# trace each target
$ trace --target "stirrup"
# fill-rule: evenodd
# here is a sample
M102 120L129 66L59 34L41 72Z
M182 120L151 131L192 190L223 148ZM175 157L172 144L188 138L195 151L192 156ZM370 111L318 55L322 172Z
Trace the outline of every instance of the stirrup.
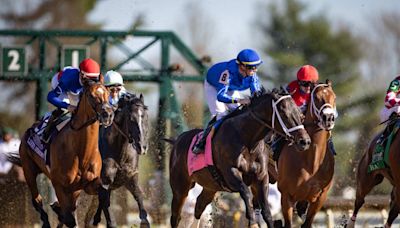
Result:
M193 149L192 151L194 155L195 153L196 155L202 153L204 151L204 147L206 147L198 144L196 144Z

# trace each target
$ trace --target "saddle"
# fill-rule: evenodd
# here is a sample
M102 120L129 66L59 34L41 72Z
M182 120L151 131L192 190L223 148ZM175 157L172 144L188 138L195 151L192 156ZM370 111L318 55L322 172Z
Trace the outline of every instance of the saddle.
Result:
M28 131L27 143L29 147L45 161L46 165L50 165L50 145L53 139L58 133L69 121L71 117L70 113L64 112L53 120L52 126L49 130L49 139L45 140L43 137L44 132L48 124L48 122L52 115L44 116L35 128L31 127Z
M372 159L371 163L368 167L368 173L372 172L372 171L389 167L389 150L393 140L397 133L400 128L400 120L398 117L391 119L387 126L378 139L376 144L372 155Z

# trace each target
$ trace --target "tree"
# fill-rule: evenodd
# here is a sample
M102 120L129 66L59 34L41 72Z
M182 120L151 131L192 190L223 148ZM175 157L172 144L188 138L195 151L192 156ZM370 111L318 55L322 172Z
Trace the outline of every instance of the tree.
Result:
M273 59L272 73L268 76L276 85L285 84L295 79L297 71L301 65L308 64L314 65L318 69L321 82L328 78L332 80L337 98L337 108L340 115L334 130L334 140L338 153L336 157L336 185L334 189L338 190L355 178L350 178L349 172L354 172L354 156L359 157L354 151L363 151L366 141L374 131L369 130L377 123L377 115L371 113L377 113L377 105L376 100L380 98L380 94L374 93L366 98L359 95L363 88L361 84L362 80L359 70L359 65L362 55L360 43L361 38L355 36L349 28L344 27L334 30L327 19L323 14L304 17L306 6L295 0L286 0L281 9L276 4L268 5L267 13L262 15L270 15L260 25L267 41L265 49L266 54Z

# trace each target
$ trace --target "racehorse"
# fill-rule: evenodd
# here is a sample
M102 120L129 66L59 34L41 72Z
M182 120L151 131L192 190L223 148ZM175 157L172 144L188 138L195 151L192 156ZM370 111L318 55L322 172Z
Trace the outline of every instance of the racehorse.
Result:
M118 103L118 109L116 110L112 126L107 128L100 128L100 137L99 146L102 157L103 164L101 173L102 187L99 191L99 204L93 220L93 225L97 225L101 219L101 211L103 211L107 221L107 227L116 227L114 217L109 211L111 191L117 189L123 185L129 190L136 200L138 204L140 214L141 224L145 226L149 227L149 223L147 219L147 213L143 205L143 194L138 184L138 171L139 155L146 153L148 146L148 140L147 136L148 128L148 119L147 106L145 106L142 94L138 97L133 94L127 93L121 97Z
M197 199L195 207L195 218L199 219L206 206L212 201L217 191L239 192L246 205L246 215L250 227L258 227L255 217L252 200L252 195L248 186L250 186L262 209L262 214L269 227L273 227L271 215L268 204L268 154L263 139L268 132L273 131L286 137L297 146L300 151L308 148L310 144L310 139L302 124L302 114L289 95L280 91L273 91L252 98L249 106L228 118L222 123L212 139L212 156L215 169L214 175L210 174L209 169L205 167L189 176L187 160L189 148L193 137L201 131L201 129L195 129L182 133L173 144L170 160L170 185L172 189L173 196L171 208L171 218L170 222L172 227L177 227L180 220L181 209L190 189L197 183L204 187Z
M50 227L47 214L43 208L42 198L38 191L36 178L40 173L44 173L51 181L59 201L59 206L55 206L60 222L69 227L77 226L74 215L76 207L76 201L82 189L89 194L97 194L97 190L101 183L100 174L102 165L100 153L98 147L99 124L101 123L106 126L112 124L113 112L108 100L109 94L105 87L100 83L86 82L78 105L69 122L55 137L52 141L49 148L51 152L50 157L50 161L51 167L46 166L45 162L41 157L31 150L27 142L28 137L34 129L35 125L27 130L23 136L19 151L20 159L26 180L31 192L33 206L39 212L44 227Z
M354 205L354 211L352 217L348 220L347 227L355 227L356 218L358 213L365 201L365 197L374 187L382 182L384 178L387 178L393 187L391 195L390 212L385 227L390 227L400 211L400 190L399 192L400 184L400 138L399 134L396 134L393 139L389 149L389 167L373 170L375 171L368 172L368 167L371 163L376 145L377 145L377 141L380 137L381 133L378 133L371 141L368 148L361 158L357 168L356 180L357 184L356 191L356 197ZM395 117L394 121L398 121L399 117Z
M281 200L282 212L285 223L285 227L291 227L293 212L293 206L297 203L300 208L306 209L309 203L305 221L301 227L311 227L315 215L321 208L326 199L328 191L331 186L334 172L334 155L327 150L327 142L330 136L330 131L334 128L335 114L335 102L336 96L332 88L331 81L327 80L325 84L317 84L312 89L311 96L311 100L308 105L304 121L304 125L311 138L312 143L309 149L299 152L291 144L285 144L282 149L278 162L278 176L277 174L278 188L281 193Z

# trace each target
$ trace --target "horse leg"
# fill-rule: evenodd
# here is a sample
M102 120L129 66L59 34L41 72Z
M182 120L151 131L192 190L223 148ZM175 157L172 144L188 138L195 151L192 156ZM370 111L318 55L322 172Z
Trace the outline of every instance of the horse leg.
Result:
M392 224L397 217L400 211L400 207L398 205L396 201L395 190L395 188L393 188L391 194L390 209L388 219L385 225L385 227L391 227Z
M282 214L284 218L285 224L285 228L291 227L293 214L293 204L290 200L289 196L286 193L282 193L281 196L281 200Z
M232 189L237 189L246 206L246 217L249 221L249 227L258 227L257 220L256 222L255 215L252 200L252 196L251 192L249 188L243 181L241 176L241 172L236 168L232 167L228 172L226 176L226 180L228 185Z
M76 208L76 201L80 193L80 191L70 192L67 191L64 187L59 184L54 184L53 182L53 185L56 191L60 206L61 210L62 223L66 225L68 227L75 227L76 225L76 221L74 213Z
M191 183L187 180L182 180L182 178L178 178L179 182L175 182L175 184L173 184L175 178L170 178L170 185L172 190L173 196L171 207L171 214L170 223L172 228L178 227L179 222L181 218L181 211L186 198L191 187ZM173 174L178 172L170 172L170 174Z
M141 226L149 227L150 225L148 220L147 219L147 213L144 207L143 201L144 195L143 197L143 193L139 186L138 181L138 175L135 175L131 178L129 178L125 185L125 186L130 192L134 197L138 205L139 211L139 216L141 220Z
M102 187L100 188L99 189L99 209L100 207L103 211L106 219L107 227L107 228L111 228L116 227L115 219L112 213L110 213L109 206L110 208L110 204L111 190L107 190ZM100 213L101 215L101 210ZM97 211L96 214L98 213Z
M269 185L269 178L267 177L262 181L256 183L256 194L258 205L261 209L262 215L264 220L269 228L273 227L272 217L268 201ZM254 197L253 200L254 202Z
M306 219L302 226L300 227L305 228L310 228L314 219L314 218L317 213L321 208L327 197L328 191L330 186L323 191L319 197L315 202L311 203L310 204L308 210L307 209Z
M303 218L303 216L306 212L308 207L308 202L306 201L299 201L297 202L295 208L296 206L297 215L301 218Z
M374 175L374 176L366 174L366 170L363 174L359 169L359 173L357 175L357 182L356 197L354 205L354 209L352 217L348 220L346 227L351 228L355 227L356 218L359 210L361 208L365 201L365 197L372 189L375 186L382 182L384 177L381 175Z
M39 168L29 156L26 151L26 149L23 142L21 146L20 155L22 165L26 181L31 193L33 208L40 213L40 217L43 223L43 227L48 227L50 228L50 225L47 214L43 208L43 202L42 197L39 193L37 186L36 178L39 174L40 173L40 169Z
M207 190L203 188L203 189L199 196L197 197L195 207L194 215L196 219L200 219L201 216L203 212L209 203L211 203L213 199L216 192L217 191Z

